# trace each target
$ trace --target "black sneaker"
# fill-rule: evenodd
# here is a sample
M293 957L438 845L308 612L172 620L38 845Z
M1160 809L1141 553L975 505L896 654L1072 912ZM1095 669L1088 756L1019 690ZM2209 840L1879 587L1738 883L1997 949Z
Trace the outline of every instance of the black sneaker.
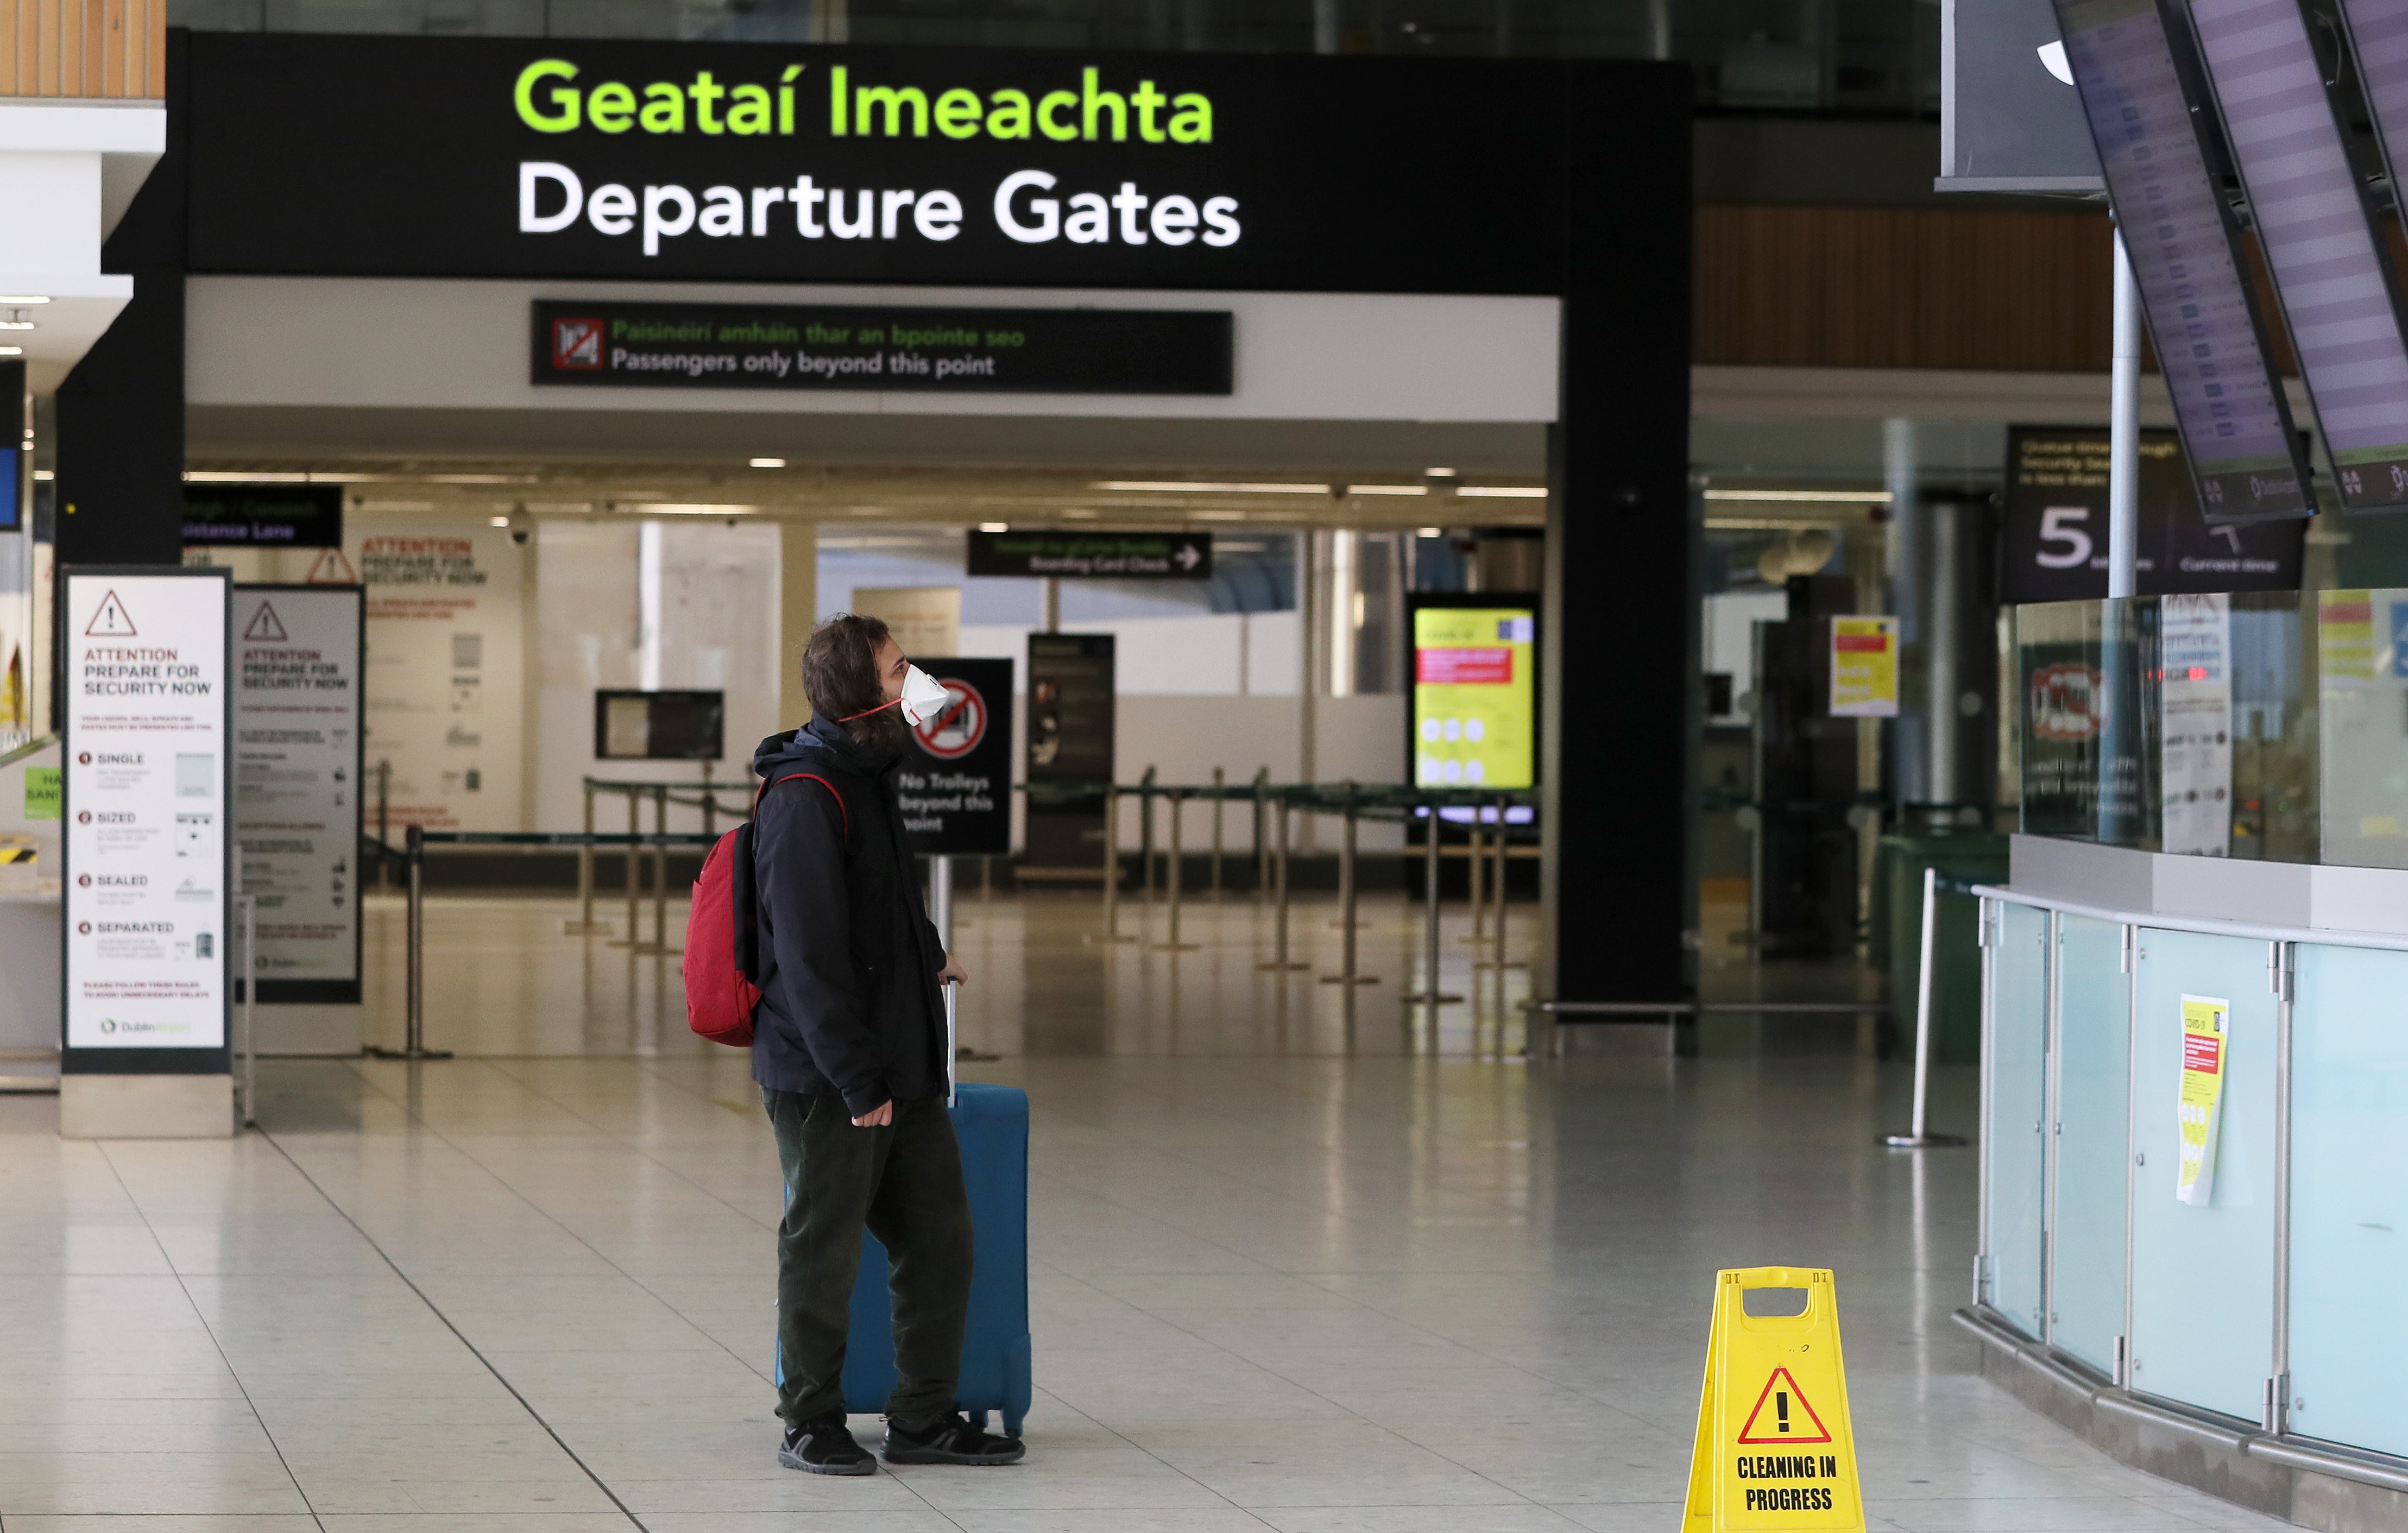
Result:
M779 1450L779 1460L782 1467L816 1474L852 1476L870 1475L876 1471L875 1460L852 1436L842 1412L832 1412L788 1428Z
M1017 1438L991 1436L956 1412L947 1412L913 1427L888 1417L882 1455L888 1464L920 1464L991 1466L1013 1464L1025 1457L1025 1444Z

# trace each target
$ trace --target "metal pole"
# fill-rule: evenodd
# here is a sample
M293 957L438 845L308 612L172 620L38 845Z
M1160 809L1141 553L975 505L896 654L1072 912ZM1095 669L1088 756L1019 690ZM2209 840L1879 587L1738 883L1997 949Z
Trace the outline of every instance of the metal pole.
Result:
M949 957L953 944L953 858L943 854L932 854L930 858L929 880L929 904L931 923L937 929L941 946Z
M1256 866L1256 898L1259 903L1269 896L1271 852L1268 836L1267 799L1269 784L1268 767L1259 767L1253 783L1254 791L1252 841Z
M1100 940L1106 942L1136 941L1138 937L1119 934L1117 924L1118 888L1121 881L1118 843L1122 791L1115 783L1107 783L1105 789L1105 815L1102 870L1104 922Z
M652 794L655 808L653 839L653 908L652 938L646 951L653 954L666 954L668 951L666 942L666 898L667 846L666 840L666 817L668 795L666 783L654 788Z
M583 782L583 833L586 838L579 847L578 859L580 918L564 924L564 935L590 935L601 929L595 921L595 852L593 839L595 830L595 790L592 778Z
M959 1055L958 1032L958 1006L959 981L948 981L944 987L946 1031L946 1068L948 1083L947 1105L949 1109L955 1105L957 1082L956 1073Z
M377 810L379 887L380 892L390 892L390 848L388 816L390 767L389 758L379 762Z
M2111 376L2108 598L2129 597L2137 594L2139 439L2138 405L2141 315L2136 284L2121 229L2115 233Z
M451 1052L430 1051L423 1046L423 961L424 929L423 876L424 841L423 826L413 824L406 830L406 1026L404 1050L396 1051L376 1047L369 1052L380 1057L411 1060L441 1060L452 1058Z
M1483 889L1485 870L1484 831L1477 798L1472 801L1468 845L1468 895L1472 920L1471 933L1468 940L1473 949L1476 962L1479 949L1485 944L1486 918Z
M1182 909L1183 793L1175 787L1168 792L1170 819L1168 883L1168 939L1155 950L1168 952L1194 951L1197 944L1182 944L1179 938Z
M1507 954L1508 934L1508 891L1510 839L1507 831L1507 804L1501 797L1496 804L1496 826L1492 841L1495 862L1493 882L1495 964L1499 970L1510 966Z
M623 852L626 904L626 938L613 940L610 945L636 949L641 945L638 934L640 918L639 893L640 790L630 784L622 789L626 796L627 817L627 838Z
M1928 866L1924 869L1916 1026L1916 1043L1911 1130L1910 1134L1885 1136L1883 1142L1890 1147L1905 1149L1960 1146L1967 1142L1960 1137L1928 1133L1928 1103L1937 892L1937 869Z
M242 1036L243 1076L241 1126L256 1126L255 1022L258 966L256 953L256 895L245 894L236 899L242 922L244 966Z
M1340 867L1340 895L1341 938L1341 967L1339 976L1323 976L1323 981L1350 986L1377 982L1375 979L1357 974L1356 883L1357 821L1353 780L1343 782L1341 797L1341 838Z
M1277 835L1276 853L1272 860L1270 879L1274 910L1274 955L1271 961L1257 966L1261 970L1290 971L1310 967L1305 963L1289 959L1289 907L1288 855L1291 832L1289 801L1282 794L1276 807Z
M701 766L702 776L701 809L703 833L706 837L715 838L716 806L715 790L711 775L713 763L706 759Z
M1224 834L1224 803L1223 793L1226 783L1225 769L1217 765L1212 771L1211 847L1210 865L1209 893L1216 903L1222 891L1222 870Z
M1426 822L1425 825L1425 975L1421 991L1402 997L1407 1002L1435 1005L1461 1000L1463 996L1442 993L1440 987L1440 953L1441 938L1440 891L1441 864L1440 829L1442 823L1436 801L1426 803Z

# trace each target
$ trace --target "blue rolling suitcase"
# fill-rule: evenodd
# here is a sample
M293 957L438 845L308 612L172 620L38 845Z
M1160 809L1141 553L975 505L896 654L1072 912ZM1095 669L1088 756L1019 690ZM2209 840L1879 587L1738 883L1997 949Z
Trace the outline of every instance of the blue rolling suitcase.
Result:
M957 1086L952 1110L975 1233L975 1266L957 1395L960 1405L983 1428L990 1411L1000 1411L1005 1434L1018 1437L1033 1395L1027 1291L1027 1156L1029 1116L1026 1094L1014 1087L963 1082ZM896 1383L886 1251L875 1236L866 1234L862 1264L851 1305L851 1328L842 1380L847 1411L872 1414L883 1410Z

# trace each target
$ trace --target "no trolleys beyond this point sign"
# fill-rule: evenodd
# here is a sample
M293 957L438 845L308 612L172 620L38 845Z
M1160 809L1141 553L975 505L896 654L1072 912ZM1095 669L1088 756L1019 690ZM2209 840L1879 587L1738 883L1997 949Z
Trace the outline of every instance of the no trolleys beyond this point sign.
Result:
M1865 1528L1831 1270L1761 1268L1721 1271L1718 1278L1683 1533L1860 1533ZM1804 1290L1803 1311L1778 1315L1746 1313L1746 1294L1766 1289Z

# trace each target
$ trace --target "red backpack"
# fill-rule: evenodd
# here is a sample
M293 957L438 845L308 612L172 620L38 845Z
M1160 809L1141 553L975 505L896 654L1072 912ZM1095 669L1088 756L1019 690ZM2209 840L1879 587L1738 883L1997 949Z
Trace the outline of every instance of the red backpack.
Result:
M754 1012L762 995L752 979L758 972L757 888L752 853L753 823L749 821L719 838L710 850L694 887L681 967L691 1031L708 1039L733 1047L749 1047L752 1040ZM833 785L814 773L796 773L765 784L756 794L755 811L769 787L802 779L818 781L835 796L849 831L849 809Z

